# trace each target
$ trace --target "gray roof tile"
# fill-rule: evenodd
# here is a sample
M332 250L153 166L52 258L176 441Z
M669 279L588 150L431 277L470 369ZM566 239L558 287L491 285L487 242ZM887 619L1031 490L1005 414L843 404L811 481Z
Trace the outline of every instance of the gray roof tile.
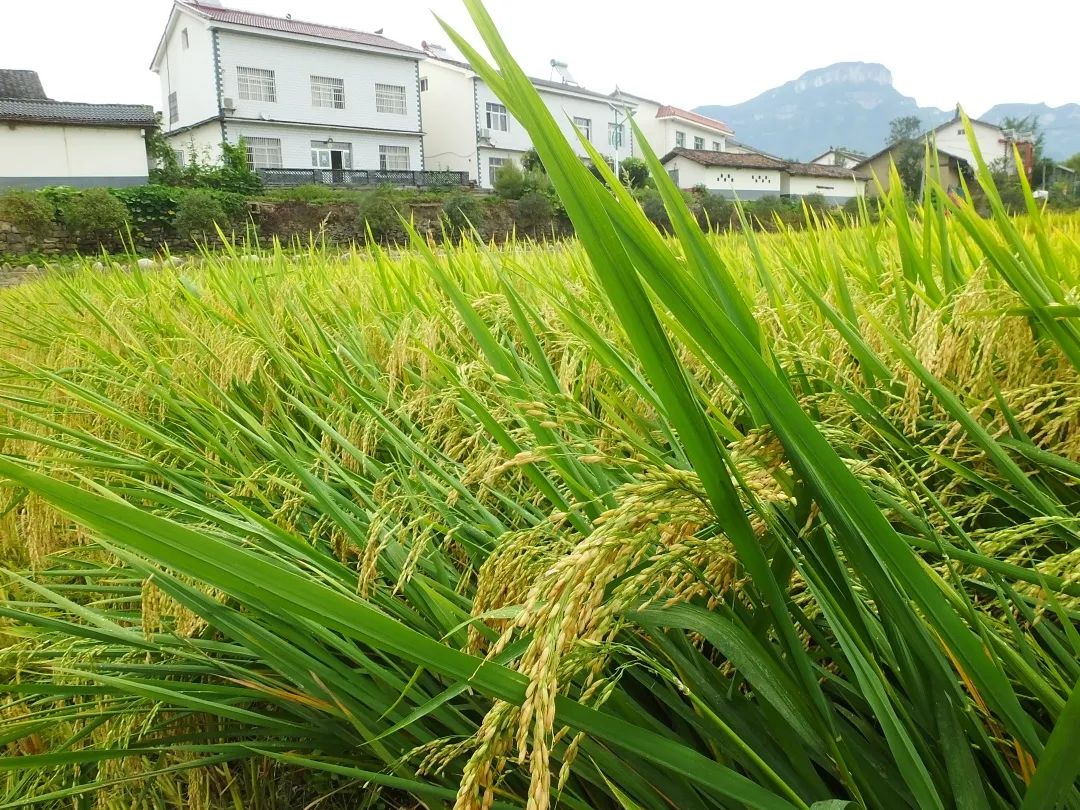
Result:
M112 126L151 127L156 123L153 109L150 105L102 104L0 98L0 120L11 121Z
M36 70L0 69L0 99L38 99L43 100L47 98Z

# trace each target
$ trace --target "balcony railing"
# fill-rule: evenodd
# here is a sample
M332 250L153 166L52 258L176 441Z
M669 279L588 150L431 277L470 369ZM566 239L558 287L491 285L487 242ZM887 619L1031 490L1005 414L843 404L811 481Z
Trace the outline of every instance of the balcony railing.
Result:
M422 171L353 169L284 168L261 168L256 170L264 185L270 187L282 187L312 184L328 185L338 187L367 187L385 185L400 187L434 188L465 187L471 184L468 172L456 171Z

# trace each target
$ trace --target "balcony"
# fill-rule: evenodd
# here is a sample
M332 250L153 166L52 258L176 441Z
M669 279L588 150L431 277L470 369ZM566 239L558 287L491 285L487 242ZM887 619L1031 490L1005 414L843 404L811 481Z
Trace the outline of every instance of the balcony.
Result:
M286 187L313 184L345 188L360 188L387 185L403 188L438 188L467 187L472 185L467 171L423 171L355 169L285 168L259 168L256 172L266 187Z

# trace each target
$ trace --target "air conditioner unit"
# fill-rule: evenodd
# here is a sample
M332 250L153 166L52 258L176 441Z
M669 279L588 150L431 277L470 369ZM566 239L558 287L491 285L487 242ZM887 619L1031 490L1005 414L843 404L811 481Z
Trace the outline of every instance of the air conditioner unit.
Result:
M479 139L484 140L491 140L492 130L488 128L480 128L478 131L478 135Z
M231 113L235 112L235 105L233 99L230 97L226 97L222 99L222 110L227 113Z

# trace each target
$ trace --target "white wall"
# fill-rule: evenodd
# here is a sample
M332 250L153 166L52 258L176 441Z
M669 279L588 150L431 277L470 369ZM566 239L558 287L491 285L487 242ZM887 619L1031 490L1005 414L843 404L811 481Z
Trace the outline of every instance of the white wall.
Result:
M6 124L0 125L0 184L5 179L33 178L49 180L49 184L64 183L69 180L71 185L135 184L147 181L148 165L143 131L136 128L73 126L46 124ZM85 182L74 182L81 178Z
M412 132L420 132L419 90L416 59L371 53L321 44L295 42L222 30L218 32L223 97L232 99L236 109L231 117L247 119L267 118L276 121L297 122ZM237 82L237 66L275 71L276 102L265 102L240 99ZM345 107L340 109L312 105L311 75L343 79ZM375 83L405 86L406 115L376 112Z
M778 169L759 169L704 166L683 156L676 156L665 164L665 169L678 169L678 184L680 188L688 189L702 184L711 191L722 193L726 196L737 196L742 199L754 199L764 196L779 196L782 192L782 172Z
M205 21L181 10L177 12L176 23L166 41L165 50L157 69L161 91L161 108L163 115L163 127L166 132L200 122L218 115L218 105L214 65L212 33ZM168 97L174 90L177 94L179 120L170 123ZM189 47L185 50L182 45L182 33L185 28L188 33Z
M856 196L861 196L865 190L865 181L855 179L851 177L843 178L790 175L785 175L785 186L784 193L802 196L813 194L820 194L824 196L831 202L843 202Z
M174 135L166 136L170 146L175 150L183 151L186 161L196 160L201 163L218 163L221 159L221 151L222 131L220 122L215 120Z
M672 149L676 148L677 132L685 133L685 141L684 148L695 149L694 138L699 137L704 138L704 150L713 151L713 141L721 143L719 151L727 151L726 135L722 133L685 120L672 118L658 119L661 142L659 148L654 144L654 148L661 157Z
M939 128L933 135L938 149L966 160L973 166L976 165L973 152L969 145L962 121L955 121ZM972 121L973 132L984 160L988 163L1003 157L1011 159L1011 155L1002 141L1002 131L995 127Z
M311 140L324 141L330 137L338 144L350 143L352 147L352 166L356 169L379 169L379 145L410 147L410 169L415 170L423 169L420 134L399 133L376 133L303 126L288 126L274 123L236 122L227 123L227 137L230 143L236 143L242 137L278 138L281 142L283 168L312 168Z
M477 181L477 148L474 79L471 73L431 60L426 60L420 64L421 80L427 79L427 90L421 92L424 139L425 167L432 170L468 171L472 180Z

